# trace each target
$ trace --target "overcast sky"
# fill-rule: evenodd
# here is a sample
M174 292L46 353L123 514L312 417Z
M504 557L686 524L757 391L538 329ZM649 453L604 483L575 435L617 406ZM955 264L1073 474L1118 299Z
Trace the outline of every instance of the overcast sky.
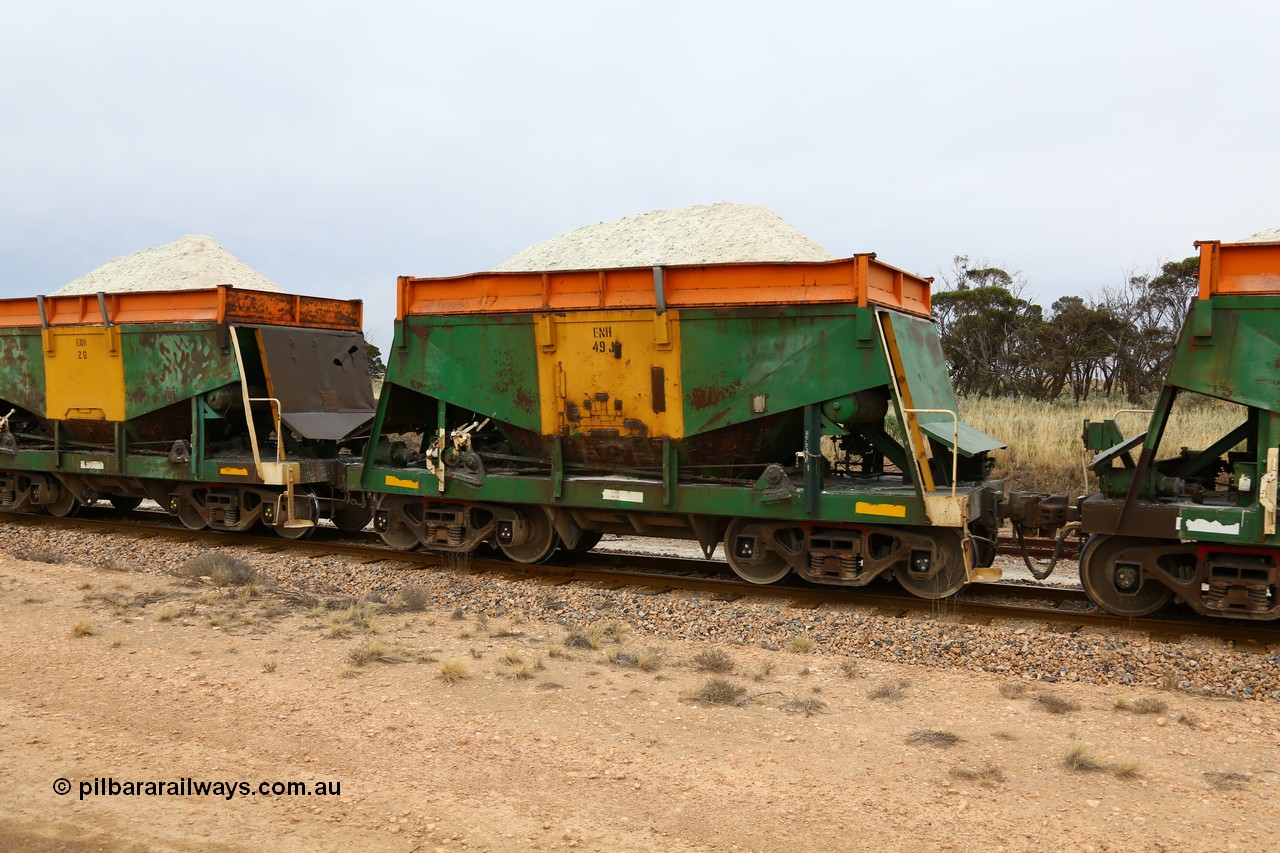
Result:
M527 246L579 226L650 210L726 200L767 205L838 256L872 250L888 263L931 276L964 253L1025 272L1040 302L1117 283L1128 269L1192 255L1194 239L1234 239L1280 223L1280 4L1269 2L956 3L542 2L88 2L0 2L0 297L47 293L113 258L195 233L211 235L243 261L294 293L365 298L366 325L385 346L393 322L395 276L456 274L488 268Z

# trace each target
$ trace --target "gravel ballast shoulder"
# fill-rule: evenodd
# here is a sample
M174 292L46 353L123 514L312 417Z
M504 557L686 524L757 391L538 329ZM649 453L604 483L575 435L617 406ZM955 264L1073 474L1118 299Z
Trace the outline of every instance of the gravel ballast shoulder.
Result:
M1034 622L970 624L948 614L945 601L931 614L888 616L864 607L824 605L813 609L796 608L778 600L745 598L725 603L706 593L674 591L659 595L640 595L633 588L605 589L585 582L553 586L501 575L467 573L464 561L457 569L412 569L402 563L364 564L325 554L307 557L236 545L231 536L222 551L248 562L281 587L339 600L369 596L386 602L411 583L427 589L432 610L450 611L459 606L471 614L545 621L569 628L618 619L639 635L782 649L798 637L809 638L821 655L846 656L925 667L990 673L1002 679L1154 687L1203 695L1280 702L1280 653L1248 653L1225 641L1197 638L1174 642L1158 640L1137 632L1120 633L1089 629L1064 632ZM91 567L113 562L142 571L171 574L208 547L175 541L162 536L140 538L125 534L49 529L0 522L0 547L20 559L40 551Z

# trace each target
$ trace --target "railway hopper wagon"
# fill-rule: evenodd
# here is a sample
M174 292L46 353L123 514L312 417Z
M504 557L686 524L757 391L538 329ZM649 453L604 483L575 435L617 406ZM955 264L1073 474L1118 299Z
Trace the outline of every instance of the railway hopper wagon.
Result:
M1280 534L1277 530L1277 489L1280 449L1280 243L1225 243L1197 242L1200 252L1199 291L1182 331L1161 393L1145 430L1125 439L1115 419L1085 423L1084 443L1095 455L1090 466L1099 479L1099 489L1058 520L1078 519L1081 532L1089 535L1082 550L1080 569L1083 586L1096 603L1112 613L1140 618L1161 609L1176 596L1198 612L1212 616L1259 620L1280 619ZM1179 417L1180 407L1197 399L1235 412L1236 425L1202 450L1166 447L1165 428Z
M863 255L826 263L730 264L399 279L396 331L364 472L364 489L380 493L373 524L390 546L464 553L491 542L516 562L540 562L558 547L586 551L605 533L695 539L709 558L720 544L734 572L750 582L771 583L792 573L816 582L857 587L890 575L909 591L928 598L949 595L969 581L990 579L1002 485L987 479L990 452L1004 445L961 421L930 311L930 282Z
M361 327L361 303L219 287L208 289L0 300L0 510L44 510L63 517L102 499L127 510L149 497L193 528L243 530L260 523L290 538L306 535L320 517L331 517L344 528L363 528L371 513L359 494L352 496L348 480L358 480L361 441L375 412Z

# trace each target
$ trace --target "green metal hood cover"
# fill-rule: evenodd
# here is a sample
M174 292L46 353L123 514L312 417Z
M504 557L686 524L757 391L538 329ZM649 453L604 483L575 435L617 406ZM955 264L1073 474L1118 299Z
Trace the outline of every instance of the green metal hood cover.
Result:
M958 444L961 456L968 457L992 450L1004 449L1007 445L962 421L959 424ZM944 416L920 414L920 429L950 449L955 435L955 423ZM925 421L930 417L937 417L937 420Z

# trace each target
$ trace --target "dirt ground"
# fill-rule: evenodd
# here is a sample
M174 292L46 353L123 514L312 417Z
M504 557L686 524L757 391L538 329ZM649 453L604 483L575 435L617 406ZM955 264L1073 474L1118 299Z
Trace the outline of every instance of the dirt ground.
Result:
M252 589L186 583L168 576L3 558L0 570L0 849L50 851L345 849L402 851L505 850L709 851L958 850L1274 851L1280 847L1280 709L1273 705L1073 684L1013 686L994 677L834 657L820 648L773 651L742 646L721 647L734 670L719 677L697 668L715 663L708 644L633 637L603 614L591 634L568 643L564 627L549 623L483 620L427 602L423 613L364 606L342 612ZM95 778L127 782L340 782L338 796L205 795L79 796ZM728 705L691 699L716 677ZM468 676L448 685L443 672Z

